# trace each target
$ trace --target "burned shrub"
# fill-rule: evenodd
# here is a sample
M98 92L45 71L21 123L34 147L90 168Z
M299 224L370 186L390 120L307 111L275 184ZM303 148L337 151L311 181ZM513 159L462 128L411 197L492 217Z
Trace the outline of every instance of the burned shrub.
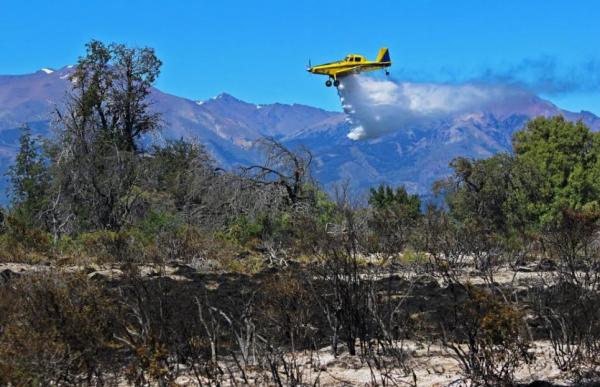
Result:
M502 295L493 293L489 290L480 288L468 284L463 287L457 287L453 292L455 296L450 312L445 314L445 318L441 321L441 328L444 333L442 343L459 362L460 367L467 378L477 384L490 385L509 385L513 383L514 372L518 366L529 361L531 357L528 351L530 343L524 318L524 312L516 305L507 301Z
M597 306L600 302L600 251L597 238L600 213L592 210L576 211L565 209L558 220L547 226L542 237L545 257L544 261L553 262L553 270L546 271L540 277L541 283L530 290L529 301L540 327L538 334L551 341L554 360L558 368L573 375L576 378L600 378L600 311Z
M103 380L117 375L120 354L115 345L114 337L120 317L120 311L112 293L97 283L88 279L84 274L48 273L37 273L18 278L11 282L11 286L0 287L0 300L3 317L0 321L0 384L101 384Z

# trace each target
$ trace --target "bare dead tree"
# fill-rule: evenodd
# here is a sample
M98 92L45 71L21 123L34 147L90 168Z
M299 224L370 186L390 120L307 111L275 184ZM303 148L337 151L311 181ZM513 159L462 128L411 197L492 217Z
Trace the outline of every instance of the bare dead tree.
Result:
M255 146L263 152L265 159L263 163L241 168L244 175L254 183L260 186L274 185L281 188L285 191L287 200L293 205L305 199L304 192L305 185L312 182L311 179L310 168L313 158L312 154L307 148L302 146L293 151L288 148L278 141L273 138L260 138L255 142Z

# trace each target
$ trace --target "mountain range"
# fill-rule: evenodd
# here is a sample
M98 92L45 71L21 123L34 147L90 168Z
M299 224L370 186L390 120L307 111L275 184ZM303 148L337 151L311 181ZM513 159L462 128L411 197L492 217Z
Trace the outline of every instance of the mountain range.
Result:
M457 156L480 158L510 150L512 134L537 115L550 116L561 114L570 120L583 120L592 130L600 130L600 118L589 112L583 111L576 113L563 110L546 100L533 96L516 109L493 109L454 115L427 128L411 129L390 133L375 139L356 141L346 138L351 126L345 114L298 104L257 104L245 102L225 93L205 101L195 101L153 89L151 96L153 110L162 113L163 129L158 135L165 139L195 139L205 144L219 164L227 168L254 162L259 156L251 146L252 142L261 136L271 136L291 147L303 145L312 151L314 158L314 175L326 188L335 183L349 181L351 186L359 190L381 183L406 186L409 191L427 196L433 182L449 173L448 162ZM52 111L61 107L70 86L69 76L74 69L71 65L56 70L44 68L32 74L16 75L0 75L0 174L5 174L18 149L19 128L26 124L41 136L51 136ZM0 189L5 193L6 179L0 181ZM0 203L7 201L0 196Z

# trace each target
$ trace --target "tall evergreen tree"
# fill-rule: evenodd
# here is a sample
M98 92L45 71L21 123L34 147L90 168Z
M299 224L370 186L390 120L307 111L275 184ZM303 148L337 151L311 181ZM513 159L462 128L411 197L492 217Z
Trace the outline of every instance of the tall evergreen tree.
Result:
M23 127L20 138L20 149L14 164L10 168L8 174L10 179L11 201L12 210L17 217L28 226L41 227L45 226L44 215L44 211L47 206L49 183L48 167L37 140L32 135L30 127Z

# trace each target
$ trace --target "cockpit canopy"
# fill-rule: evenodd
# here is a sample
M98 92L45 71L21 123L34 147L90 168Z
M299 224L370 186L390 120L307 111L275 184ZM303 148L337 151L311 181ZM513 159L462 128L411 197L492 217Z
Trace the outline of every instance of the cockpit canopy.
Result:
M349 55L343 60L350 62L361 62L365 61L365 58L363 56L359 55Z

